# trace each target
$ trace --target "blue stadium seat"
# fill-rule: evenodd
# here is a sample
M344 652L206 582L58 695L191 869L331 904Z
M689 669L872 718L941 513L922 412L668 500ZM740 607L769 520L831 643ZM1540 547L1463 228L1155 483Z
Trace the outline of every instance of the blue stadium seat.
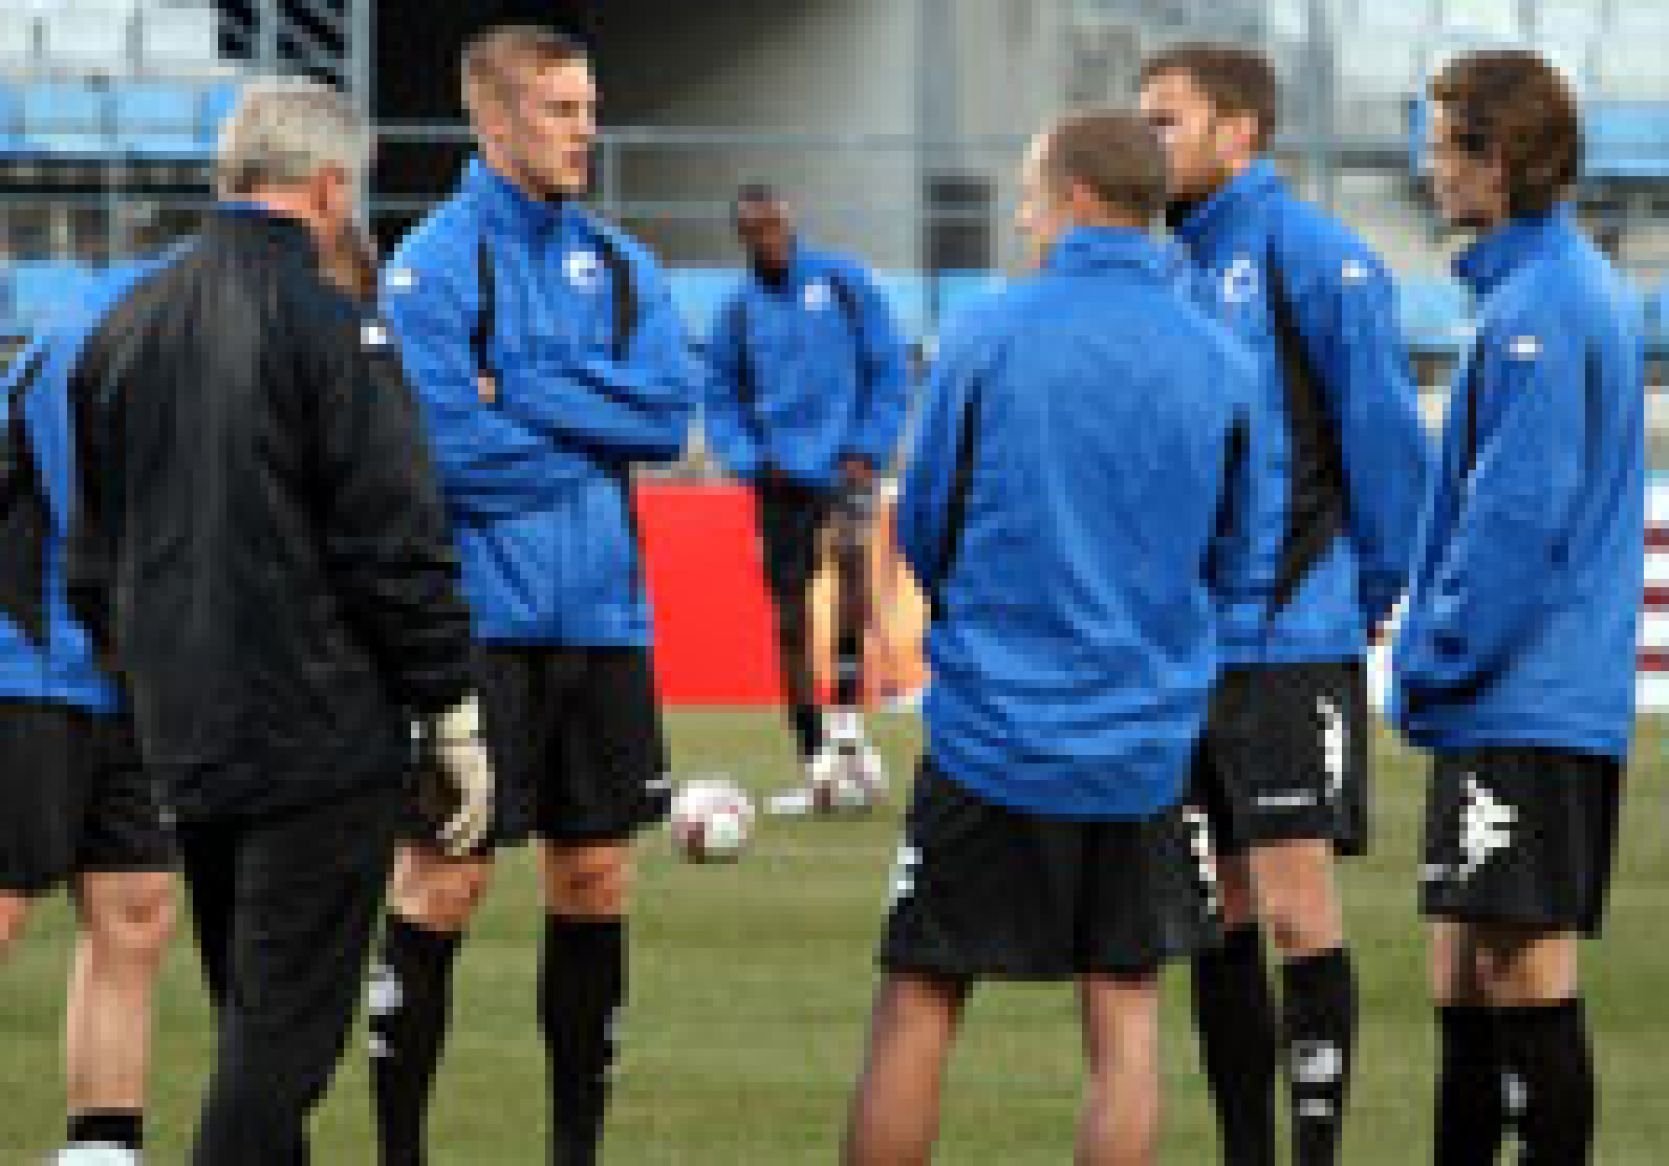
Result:
M1587 149L1585 168L1590 177L1611 178L1656 179L1669 178L1669 102L1608 102L1591 105L1585 125Z
M207 156L208 146L203 131L204 93L194 85L144 81L121 83L114 92L114 127L116 148L127 155L155 159L192 159Z
M24 140L22 132L22 102L20 93L16 89L0 83L0 157L13 156L24 153Z
M907 341L918 342L924 339L929 330L929 288L925 278L915 272L897 271L879 271L874 274L877 284L890 305L902 333Z
M706 342L723 301L740 281L742 273L735 268L686 267L674 269L668 273L670 291L692 339L700 345Z
M1004 286L1006 279L1001 273L987 270L941 271L934 279L934 315L937 326L941 326L963 308L986 297Z
M56 315L83 295L96 273L91 269L73 263L54 261L24 261L12 266L13 314L21 332L33 331L49 324Z
M108 152L111 145L109 91L95 84L67 81L42 81L21 86L21 120L22 148L26 153L83 156L100 155Z
M1398 309L1400 325L1406 342L1412 351L1421 355L1452 355L1457 353L1469 335L1470 310L1466 291L1457 281L1442 279L1405 279L1398 283L1399 300Z
M241 87L235 82L220 82L209 85L204 91L200 112L202 119L199 132L205 148L212 153L221 125L235 106Z

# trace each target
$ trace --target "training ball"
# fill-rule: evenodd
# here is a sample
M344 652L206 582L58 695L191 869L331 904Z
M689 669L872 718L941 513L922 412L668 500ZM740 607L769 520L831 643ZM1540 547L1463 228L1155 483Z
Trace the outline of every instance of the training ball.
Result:
M674 849L687 861L699 863L732 862L738 859L750 841L755 819L755 809L747 794L731 782L720 780L698 780L683 784L673 799L670 821Z

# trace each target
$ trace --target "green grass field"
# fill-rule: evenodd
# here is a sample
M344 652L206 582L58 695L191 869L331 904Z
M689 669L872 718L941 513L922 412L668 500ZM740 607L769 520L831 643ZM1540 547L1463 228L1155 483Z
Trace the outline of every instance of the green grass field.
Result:
M754 849L737 867L689 867L676 862L659 834L645 839L634 932L633 998L623 1076L611 1125L610 1162L678 1166L777 1166L834 1161L845 1099L858 1065L873 977L871 960L898 826L895 815L863 821L764 821ZM1377 850L1346 873L1346 904L1362 979L1364 1030L1347 1162L1354 1166L1407 1166L1429 1160L1429 1097L1433 1052L1413 880L1422 768L1388 740L1379 747ZM1669 842L1669 803L1656 731L1642 738L1626 812L1622 859L1607 937L1585 966L1602 1072L1602 1165L1639 1166L1669 1162ZM539 920L528 854L508 858L461 961L455 1024L433 1124L436 1165L542 1162L543 1056L533 1010ZM977 994L949 1087L940 1161L953 1164L1056 1164L1068 1161L1080 1068L1072 996L1065 987L990 987ZM58 1037L70 926L68 907L57 901L42 911L9 967L0 968L0 1166L31 1162L60 1136L61 1102ZM152 1162L182 1162L211 1044L191 947L182 939L172 954L159 1002ZM724 772L761 791L780 781L790 761L786 738L760 713L685 713L671 719L675 763L680 777ZM1214 1141L1187 1020L1185 979L1166 980L1166 1162L1213 1162ZM372 1163L363 1040L359 1038L317 1123L316 1161L327 1165ZM876 726L897 774L906 772L916 738L913 718L885 717Z

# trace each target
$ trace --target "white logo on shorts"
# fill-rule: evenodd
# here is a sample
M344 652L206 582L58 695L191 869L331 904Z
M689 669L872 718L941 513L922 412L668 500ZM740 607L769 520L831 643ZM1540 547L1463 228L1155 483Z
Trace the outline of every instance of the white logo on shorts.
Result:
M1317 712L1322 724L1322 741L1323 763L1327 781L1326 794L1328 801L1336 803L1340 799L1347 770L1349 739L1349 730L1343 710L1338 702L1324 696L1317 700Z
M896 856L890 884L889 909L893 909L914 894L916 872L921 863L922 857L919 849L906 843L900 846Z
M1212 835L1208 816L1200 808L1189 806L1183 809L1182 817L1190 833L1190 850L1196 862L1199 880L1205 895L1208 911L1214 915L1221 911Z
M1459 881L1466 881L1495 854L1508 849L1513 845L1512 827L1518 817L1517 809L1499 799L1473 773L1464 776L1465 803L1462 809L1460 847L1465 860L1455 875Z

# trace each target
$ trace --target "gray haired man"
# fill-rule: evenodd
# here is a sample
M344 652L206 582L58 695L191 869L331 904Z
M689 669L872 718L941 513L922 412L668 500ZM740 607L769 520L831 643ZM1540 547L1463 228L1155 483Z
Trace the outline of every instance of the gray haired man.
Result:
M370 148L366 123L338 93L304 80L250 86L223 131L216 168L221 201L196 237L106 294L49 351L30 394L44 413L55 399L75 465L65 567L69 602L90 633L102 662L130 693L140 750L172 813L218 1028L215 1064L192 1159L196 1166L297 1166L308 1161L307 1122L343 1052L402 814L416 737L439 844L465 852L478 842L490 815L491 771L477 737L467 614L457 594L457 561L413 402L381 326L330 285L319 264L351 228Z

